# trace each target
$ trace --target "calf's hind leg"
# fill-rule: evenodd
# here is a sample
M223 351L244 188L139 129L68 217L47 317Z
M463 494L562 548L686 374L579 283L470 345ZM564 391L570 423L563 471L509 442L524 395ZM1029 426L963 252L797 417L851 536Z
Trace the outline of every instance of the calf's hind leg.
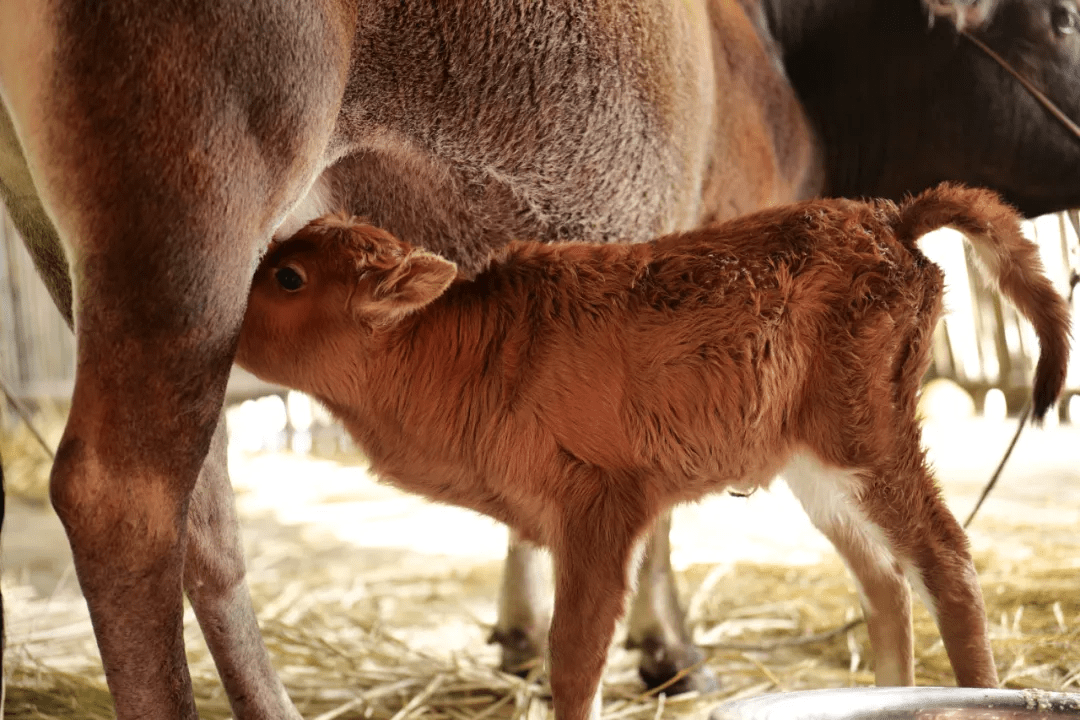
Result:
M916 457L916 461L895 465L874 475L862 498L863 511L888 537L905 572L935 618L958 685L970 687L997 687L998 678L990 643L983 597L964 531L945 504L919 450L912 450L910 457Z
M860 480L853 471L826 466L808 453L795 456L782 473L790 489L803 506L812 522L832 543L847 565L857 583L873 651L876 685L914 685L913 646L910 594L906 579L881 528L872 524L859 507L857 500Z

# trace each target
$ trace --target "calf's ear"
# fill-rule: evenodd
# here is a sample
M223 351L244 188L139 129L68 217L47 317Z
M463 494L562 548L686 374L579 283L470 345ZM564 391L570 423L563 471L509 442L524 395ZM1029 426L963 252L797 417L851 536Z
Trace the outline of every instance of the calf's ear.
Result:
M457 276L457 268L455 264L437 255L421 250L411 250L397 266L387 272L384 278L378 283L372 298L365 303L365 310L391 321L422 308L441 296Z

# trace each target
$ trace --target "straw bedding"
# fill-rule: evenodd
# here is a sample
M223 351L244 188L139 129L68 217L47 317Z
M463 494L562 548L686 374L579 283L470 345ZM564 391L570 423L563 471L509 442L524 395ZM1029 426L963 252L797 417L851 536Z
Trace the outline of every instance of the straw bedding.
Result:
M494 670L498 653L485 643L501 566L494 560L431 563L396 562L391 552L361 568L344 558L355 551L292 526L273 526L273 532L261 533L266 518L254 518L247 536L250 585L266 641L292 698L305 718L394 720L539 719L551 714L542 677L529 682ZM828 560L798 567L757 563L692 565L679 575L696 640L708 649L708 664L722 681L722 690L709 696L660 697L646 694L636 676L636 657L618 647L613 650L605 685L605 720L698 717L722 700L779 690L873 684L865 626L834 632L860 617L854 587L838 560ZM1052 527L996 522L984 524L977 560L991 619L995 653L1005 686L1075 691L1080 683L1080 541L1067 526ZM38 593L21 577L4 576L3 592L9 620L6 717L84 720L113 717L84 605L67 570L50 593ZM200 713L204 718L230 718L227 702L189 608L185 623L191 668ZM953 684L947 659L929 614L916 607L917 682L926 685ZM27 456L25 437L13 445L10 432L1 448L10 479L48 464ZM41 488L15 487L15 492L41 500Z
M306 718L440 719L545 717L549 711L544 686L494 671L495 652L483 645L484 628L472 618L468 601L495 588L497 566L471 572L415 577L387 577L368 584L363 600L343 603L351 588L330 575L314 571L284 587L256 573L251 579L265 637L291 695ZM778 690L873 684L863 626L812 644L769 647L838 627L858 615L853 590L838 563L812 567L737 566L716 585L695 620L698 638L710 649L709 665L723 681L723 690L708 697L690 695L660 700L645 695L635 676L633 655L615 649L605 687L605 719L698 716L721 700ZM1070 559L988 567L990 558L982 557L980 567L992 619L995 651L1005 686L1075 690L1080 673L1080 604L1076 591L1078 570ZM7 718L112 718L88 624L76 608L22 596L10 585L4 589L7 602L37 604L39 630L25 634L13 627L8 654ZM188 643L200 713L207 718L231 717L215 673L190 617ZM920 610L916 625L917 682L924 685L952 684L947 660L930 618ZM438 642L439 630L472 638L470 648L447 655L424 648ZM709 568L695 566L681 578L692 588L708 577ZM411 601L423 606L423 619L401 608Z

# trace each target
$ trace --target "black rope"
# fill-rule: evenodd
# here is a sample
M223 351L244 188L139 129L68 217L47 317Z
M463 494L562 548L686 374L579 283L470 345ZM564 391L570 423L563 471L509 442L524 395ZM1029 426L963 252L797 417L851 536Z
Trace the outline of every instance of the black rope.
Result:
M983 490L977 502L968 517L963 524L964 529L967 529L986 498L997 482L1013 450L1030 415L1031 408L1030 403L1026 404L1022 413L1015 433L1005 453L989 481Z
M1005 453L987 484L984 488L977 502L963 525L965 529L969 526L988 495L995 486L1030 416L1031 406L1029 401L1025 406L1018 423L1016 431ZM1070 306L1072 305L1075 289L1080 280L1080 274L1074 269L1070 271L1068 302ZM1080 215L1073 216L1070 212L1069 216L1080 238Z

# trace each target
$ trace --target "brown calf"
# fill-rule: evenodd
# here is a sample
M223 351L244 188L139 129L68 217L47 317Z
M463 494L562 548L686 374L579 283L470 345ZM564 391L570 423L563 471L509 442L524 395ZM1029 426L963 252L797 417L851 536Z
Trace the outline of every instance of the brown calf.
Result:
M554 552L557 595L550 639L552 696L559 720L583 720L594 709L607 650L629 589L635 546L661 511L722 489L764 487L781 470L793 491L852 568L864 597L879 684L913 683L908 578L935 614L959 684L993 687L997 682L979 587L963 531L943 503L924 459L915 407L942 299L942 273L913 244L924 233L947 224L965 233L1000 289L1034 325L1043 349L1035 377L1034 411L1041 418L1062 388L1069 348L1067 307L1043 274L1034 246L1021 236L1017 215L989 192L943 185L903 204L815 201L776 208L713 227L637 245L513 243L472 280L460 277L454 264L345 216L314 221L289 241L274 244L256 274L236 361L262 378L304 390L326 403L369 455L375 471L404 489L491 515Z

